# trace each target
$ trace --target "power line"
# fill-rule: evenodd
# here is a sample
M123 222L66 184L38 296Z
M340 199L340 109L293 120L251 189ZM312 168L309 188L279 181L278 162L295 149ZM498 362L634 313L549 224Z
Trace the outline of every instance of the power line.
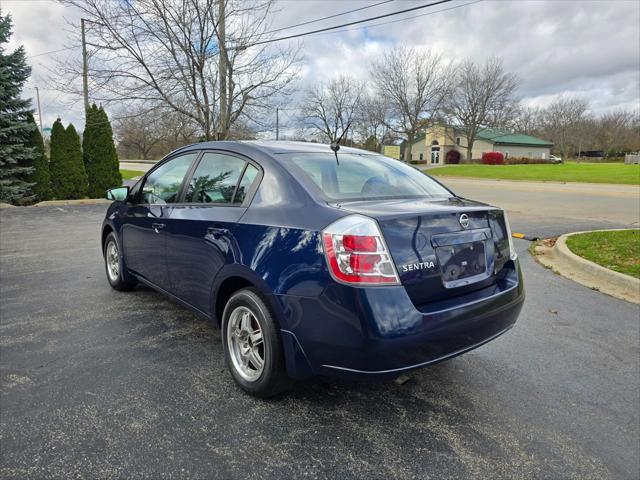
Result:
M73 46L69 46L71 47L66 47L61 49L52 51L44 52L38 54L27 56L26 59L34 58L37 57L54 53L57 53L69 50L77 47Z
M366 28L372 28L389 24L396 23L404 21L422 17L463 7L468 6L482 2L483 0L477 0L470 2L453 6L446 8L408 17L385 22L382 22L366 26ZM337 33L353 31L363 27L358 27L353 29L347 28L330 32L323 32L319 34Z
M385 0L380 2L362 7L339 13L324 17L285 27L280 28L265 32L264 31L264 35L277 32L284 30L298 27L314 23L344 15L371 8L378 6L383 4L392 2L394 0Z
M349 26L363 23L379 19L397 15L430 7L449 2L453 0L441 0L431 3L398 11L380 15L346 23L344 24L333 26L293 35L266 40L259 41L247 46L237 47L235 48L245 49L251 46L255 46L270 43L301 37L314 34L333 30Z

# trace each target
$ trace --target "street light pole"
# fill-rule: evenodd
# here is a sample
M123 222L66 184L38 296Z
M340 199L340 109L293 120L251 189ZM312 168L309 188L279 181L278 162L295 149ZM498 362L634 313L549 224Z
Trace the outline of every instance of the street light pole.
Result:
M40 133L43 135L42 118L41 107L39 93L39 89L36 85L35 90L36 90L37 102L39 118Z

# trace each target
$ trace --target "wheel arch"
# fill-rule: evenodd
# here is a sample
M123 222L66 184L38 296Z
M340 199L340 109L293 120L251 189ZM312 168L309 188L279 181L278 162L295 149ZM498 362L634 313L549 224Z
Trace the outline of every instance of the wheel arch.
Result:
M101 234L101 250L104 251L106 239L109 234L115 231L114 227L109 223L105 223L103 226Z
M222 323L222 315L227 302L235 292L243 288L253 288L258 291L269 308L274 318L280 327L282 316L274 299L271 291L267 283L248 267L238 264L224 266L214 280L212 288L211 305L211 319L220 327Z

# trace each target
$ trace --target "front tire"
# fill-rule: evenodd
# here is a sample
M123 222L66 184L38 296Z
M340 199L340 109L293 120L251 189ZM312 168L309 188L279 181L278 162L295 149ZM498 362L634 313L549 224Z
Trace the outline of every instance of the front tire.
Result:
M292 383L285 370L283 350L279 335L279 330L268 308L255 289L249 288L238 291L230 298L224 309L222 327L222 338L226 363L235 382L246 392L254 396L263 398L276 395L288 389Z
M121 291L127 291L133 289L137 282L126 270L117 239L115 234L112 232L107 235L104 245L104 249L103 253L107 278L112 288Z

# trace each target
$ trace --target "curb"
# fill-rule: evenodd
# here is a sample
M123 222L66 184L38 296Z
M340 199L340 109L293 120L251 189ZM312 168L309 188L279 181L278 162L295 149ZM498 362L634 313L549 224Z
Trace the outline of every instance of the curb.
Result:
M566 244L567 238L573 235L593 232L610 231L633 230L631 229L611 229L609 230L596 230L576 232L560 236L553 247L546 250L536 257L542 264L551 268L558 273L592 289L596 289L611 296L629 301L640 305L640 279L611 270L583 258L573 253Z
M37 203L33 205L34 207L57 206L87 205L111 204L113 201L106 199L79 199L77 200L54 200L44 201Z

